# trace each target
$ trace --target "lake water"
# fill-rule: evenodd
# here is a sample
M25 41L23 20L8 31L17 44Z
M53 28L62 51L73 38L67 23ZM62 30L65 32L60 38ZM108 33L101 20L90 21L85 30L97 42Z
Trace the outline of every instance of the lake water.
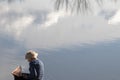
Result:
M28 72L28 63L29 62L25 61L24 56L27 50L32 49L38 52L39 54L39 59L40 59L44 62L45 66L45 73L44 80L120 80L120 39L119 33L120 29L118 26L112 27L114 26L107 27L107 22L108 21L99 19L104 22L98 22L98 25L92 25L92 22L89 21L88 18L83 20L75 19L78 17L66 17L63 14L59 20L55 20L59 17L55 15L61 15L61 12L60 14L56 13L52 14L54 16L50 17L51 22L47 17L46 17L52 9L53 5L54 4L49 1L51 0L28 0L24 0L21 2L14 0L12 0L14 1L9 3L5 2L1 2L0 7L1 8L0 15L0 55L1 53L0 60L0 80L13 80L13 75L12 77L11 72L16 66L21 65L23 69L23 72ZM48 28L42 29L41 24L44 24L44 22L49 23L50 27L47 24ZM79 23L83 26L80 28L78 27ZM84 23L88 23L88 25L84 25ZM90 20L93 18L89 16ZM98 26L103 26L104 23L104 27L100 27ZM96 20L100 18L94 18ZM77 26L75 27L70 27L72 26ZM71 19L70 21L69 23L69 19ZM93 26L91 27L88 26Z

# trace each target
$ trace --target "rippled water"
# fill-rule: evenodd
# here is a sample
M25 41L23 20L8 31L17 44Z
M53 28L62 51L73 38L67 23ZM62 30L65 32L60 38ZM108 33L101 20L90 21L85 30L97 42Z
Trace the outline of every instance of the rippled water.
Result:
M84 16L70 16L70 14L63 11L55 12L53 9L53 3L49 0L21 0L21 2L20 2L16 0L10 0L13 1L9 3L2 1L0 4L0 49L1 53L0 60L0 80L13 80L13 75L12 77L11 72L16 66L21 65L23 69L23 72L28 72L28 64L26 60L25 62L24 56L25 52L30 49L32 49L38 52L39 54L39 58L44 62L45 66L45 76L44 80L119 80L120 78L120 42L120 32L119 23L116 25L110 25L106 22L114 16L117 11L115 10L108 11L102 10L96 14L99 16L90 16L92 15ZM107 16L107 21L106 19Z

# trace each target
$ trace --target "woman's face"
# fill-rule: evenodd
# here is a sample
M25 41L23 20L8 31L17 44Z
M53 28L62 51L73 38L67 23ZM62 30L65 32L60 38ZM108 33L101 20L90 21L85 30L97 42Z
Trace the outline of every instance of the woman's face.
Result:
M28 57L27 61L30 62L33 60L29 58Z

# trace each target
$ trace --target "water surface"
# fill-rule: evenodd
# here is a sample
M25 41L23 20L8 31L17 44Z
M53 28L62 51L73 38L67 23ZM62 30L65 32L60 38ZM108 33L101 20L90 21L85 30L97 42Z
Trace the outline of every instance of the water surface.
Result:
M21 2L19 2L14 0L11 3L1 2L0 7L1 8L0 15L0 49L1 53L0 60L0 80L13 80L13 75L12 77L11 72L16 66L21 65L23 69L23 72L28 72L28 63L29 62L25 61L24 56L27 50L32 49L38 52L39 54L39 58L44 62L45 66L45 73L44 80L120 80L120 45L120 38L119 34L120 30L119 25L117 26L108 25L106 20L100 17L90 16L83 17L79 16L71 16L67 17L65 16L69 16L62 12L58 13L57 13L53 11L50 0L32 0L28 0ZM41 25L45 23L43 22L51 24L46 28L41 27ZM50 17L47 16L49 15Z

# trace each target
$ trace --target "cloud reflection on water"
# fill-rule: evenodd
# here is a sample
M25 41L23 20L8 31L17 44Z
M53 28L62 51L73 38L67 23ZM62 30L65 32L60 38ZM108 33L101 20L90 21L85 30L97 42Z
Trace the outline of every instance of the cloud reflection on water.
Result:
M13 9L8 7L8 5L3 7L1 5L0 18L0 48L2 56L0 58L1 63L0 61L1 66L0 67L0 71L4 73L0 75L0 79L3 80L12 80L12 78L10 74L11 70L18 65L22 65L26 66L24 62L24 53L29 49L35 49L39 52L43 51L41 55L40 55L43 61L45 62L46 66L46 76L47 76L46 80L74 80L72 79L79 80L77 79L87 80L89 77L89 80L110 80L115 79L119 80L119 66L120 68L119 61L119 47L120 29L119 25L115 26L107 24L107 20L99 16L90 15L86 16L66 16L62 16L58 17L59 12L58 14L57 23L50 25L46 28L41 27L41 25L52 20L54 21L53 16L51 20L47 20L47 17L51 12L44 10L31 10L16 8ZM95 45L89 45L80 47L78 46L83 45L86 44L97 44ZM105 44L99 45L99 43L107 43L109 44ZM46 50L50 48L54 50L53 51L49 50L48 51ZM24 19L29 22L24 23ZM116 43L110 44L109 43L113 42L116 41ZM61 14L64 15L64 13ZM104 15L107 16L109 15ZM76 46L78 47L73 47ZM66 72L63 71L65 70Z

